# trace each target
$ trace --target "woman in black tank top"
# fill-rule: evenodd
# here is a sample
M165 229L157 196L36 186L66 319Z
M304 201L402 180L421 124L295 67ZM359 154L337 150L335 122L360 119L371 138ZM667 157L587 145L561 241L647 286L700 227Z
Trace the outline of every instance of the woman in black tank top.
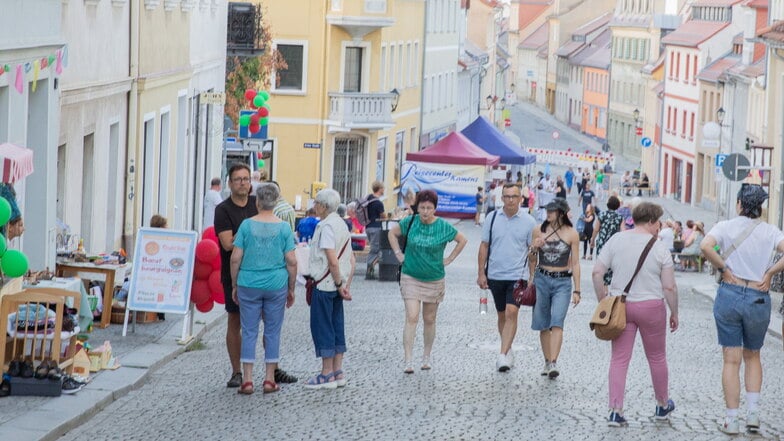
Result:
M529 257L536 267L534 282L536 287L536 303L533 309L531 328L540 332L540 339L545 365L541 375L554 379L560 374L557 362L563 339L563 326L570 301L575 307L580 301L580 271L579 236L568 217L569 206L565 199L558 197L546 205L547 220L534 230L533 245Z

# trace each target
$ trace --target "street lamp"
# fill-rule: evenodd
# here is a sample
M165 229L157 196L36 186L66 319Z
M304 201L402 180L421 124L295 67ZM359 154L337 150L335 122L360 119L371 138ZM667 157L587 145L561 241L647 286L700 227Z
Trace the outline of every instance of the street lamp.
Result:
M500 110L504 110L505 108L506 103L506 99L504 98L503 97L500 101Z
M486 98L487 109L489 110L493 104L494 103L494 99L492 95L488 95Z
M722 125L723 127L723 123L725 116L726 113L722 106L717 111L716 113L717 121L721 127Z
M633 112L633 118L636 126L639 121L640 112L636 107Z
M510 86L510 90L513 94L515 91L516 85L513 83L511 83Z
M396 110L398 106L400 97L400 92L395 88L389 93L393 94L391 110L391 112L397 111Z

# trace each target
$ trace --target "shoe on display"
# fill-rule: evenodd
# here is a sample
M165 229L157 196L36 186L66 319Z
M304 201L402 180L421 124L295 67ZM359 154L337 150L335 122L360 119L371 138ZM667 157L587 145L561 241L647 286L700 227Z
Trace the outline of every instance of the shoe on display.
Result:
M63 380L62 389L62 394L74 394L81 390L84 386L83 384L76 382L72 377L68 377Z
M656 406L654 418L660 421L668 420L670 413L675 410L675 406L674 401L670 399L667 402L667 407Z
M496 367L499 373L500 372L505 372L509 371L510 367L510 366L507 359L507 355L506 355L502 353L497 355Z
M746 429L751 432L755 433L759 431L760 425L759 415L758 411L748 411L746 418Z
M738 418L725 418L722 424L721 422L718 427L720 431L726 434L734 435L740 433L739 424Z

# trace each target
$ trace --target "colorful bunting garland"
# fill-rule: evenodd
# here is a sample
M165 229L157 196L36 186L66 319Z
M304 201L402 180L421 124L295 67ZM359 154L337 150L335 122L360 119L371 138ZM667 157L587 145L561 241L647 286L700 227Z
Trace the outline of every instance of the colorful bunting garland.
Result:
M54 68L54 72L58 75L61 75L64 67L68 66L68 45L58 50L53 54L22 63L15 64L15 76L13 84L18 93L23 94L27 75L32 72L32 80L31 91L35 92L37 88L37 83L42 69L50 69ZM11 75L12 66L9 64L0 65L0 77L6 74Z

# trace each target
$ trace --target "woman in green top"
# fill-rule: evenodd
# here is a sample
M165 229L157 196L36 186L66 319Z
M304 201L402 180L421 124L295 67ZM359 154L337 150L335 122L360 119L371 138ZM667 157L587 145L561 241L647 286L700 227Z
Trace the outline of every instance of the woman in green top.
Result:
M605 189L604 183L605 175L601 169L597 169L595 177L597 197L599 199L603 199L603 193Z
M239 305L242 337L240 359L243 371L243 381L238 393L253 394L253 367L255 362L260 320L264 321L264 335L266 372L263 388L264 393L278 392L279 388L275 381L275 372L280 356L280 337L285 308L293 306L296 274L295 239L289 224L274 216L273 211L280 194L276 184L264 183L256 189L256 202L258 214L242 221L234 239L234 246L230 261L230 269L232 281L232 298Z
M453 226L442 219L435 216L438 198L433 190L423 190L418 193L415 200L416 214L407 217L398 224L392 227L388 235L390 244L398 260L402 263L400 283L402 296L405 304L406 316L403 336L405 360L404 373L413 374L412 352L415 333L421 309L424 326L424 348L422 370L430 370L430 356L435 336L435 323L438 305L443 299L445 292L445 266L453 262L466 245L468 239ZM443 258L446 244L452 241L458 242L447 258ZM400 247L399 236L405 237L405 247Z

